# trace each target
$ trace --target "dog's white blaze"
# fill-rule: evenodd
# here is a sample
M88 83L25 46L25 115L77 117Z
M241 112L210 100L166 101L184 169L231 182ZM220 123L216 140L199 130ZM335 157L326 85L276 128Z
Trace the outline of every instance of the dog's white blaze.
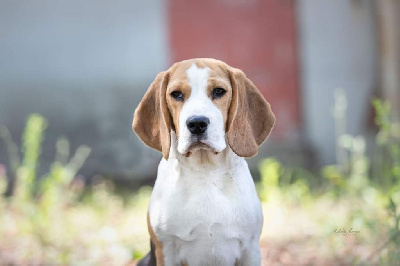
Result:
M198 116L206 116L210 121L206 133L208 138L203 142L210 146L215 152L220 152L226 148L225 135L223 121L223 116L220 110L213 103L207 95L207 84L211 69L207 67L203 68L199 68L194 62L191 67L186 72L191 90L191 94L184 104L179 117L179 133L180 137L178 141L178 151L183 154L187 152L191 144L191 134L186 125L186 120L190 117L195 115Z

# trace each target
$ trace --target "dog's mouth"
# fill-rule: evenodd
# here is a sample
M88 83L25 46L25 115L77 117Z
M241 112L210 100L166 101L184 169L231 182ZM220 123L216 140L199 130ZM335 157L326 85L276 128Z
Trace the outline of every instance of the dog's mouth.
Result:
M190 145L186 151L186 153L182 154L187 157L188 157L194 152L201 150L206 150L214 152L216 154L219 152L215 151L214 147L211 146L206 139L202 139L196 138L197 139L193 139Z

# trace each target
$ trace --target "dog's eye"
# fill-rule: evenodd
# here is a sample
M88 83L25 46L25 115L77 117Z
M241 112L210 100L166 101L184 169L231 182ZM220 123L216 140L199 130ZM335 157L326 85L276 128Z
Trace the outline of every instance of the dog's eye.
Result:
M214 88L212 92L212 97L213 99L220 98L226 93L226 90L222 88Z
M170 93L171 97L172 97L176 100L178 101L182 101L184 100L184 96L182 92L180 91L174 91Z

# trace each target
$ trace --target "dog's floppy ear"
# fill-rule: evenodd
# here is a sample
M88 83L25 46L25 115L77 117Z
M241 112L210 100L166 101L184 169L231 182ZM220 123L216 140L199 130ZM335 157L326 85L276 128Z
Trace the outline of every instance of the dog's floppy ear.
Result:
M150 86L135 111L132 125L132 129L145 144L161 152L162 152L164 158L168 160L170 145L171 116L166 103L166 90L169 78L169 72L160 72Z
M229 72L232 88L232 97L231 104L229 109L227 125L227 137L229 145L236 154L242 157L254 157L258 152L258 148L264 141L267 138L273 127L275 122L275 116L272 111L269 104L256 87L245 75L240 69L229 68Z

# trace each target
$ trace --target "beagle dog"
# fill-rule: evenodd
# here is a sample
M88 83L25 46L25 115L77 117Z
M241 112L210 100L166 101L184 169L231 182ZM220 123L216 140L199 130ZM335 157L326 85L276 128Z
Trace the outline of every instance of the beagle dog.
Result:
M162 152L163 157L158 167L158 174L150 200L147 218L149 231L151 238L151 252L137 265L186 265L193 266L216 265L261 265L261 258L259 242L263 221L262 211L253 180L244 157L252 157L258 153L258 148L268 136L275 122L275 117L268 103L255 86L242 71L229 66L225 63L214 59L190 59L175 64L168 70L158 74L135 111L132 127L140 139L150 147Z

